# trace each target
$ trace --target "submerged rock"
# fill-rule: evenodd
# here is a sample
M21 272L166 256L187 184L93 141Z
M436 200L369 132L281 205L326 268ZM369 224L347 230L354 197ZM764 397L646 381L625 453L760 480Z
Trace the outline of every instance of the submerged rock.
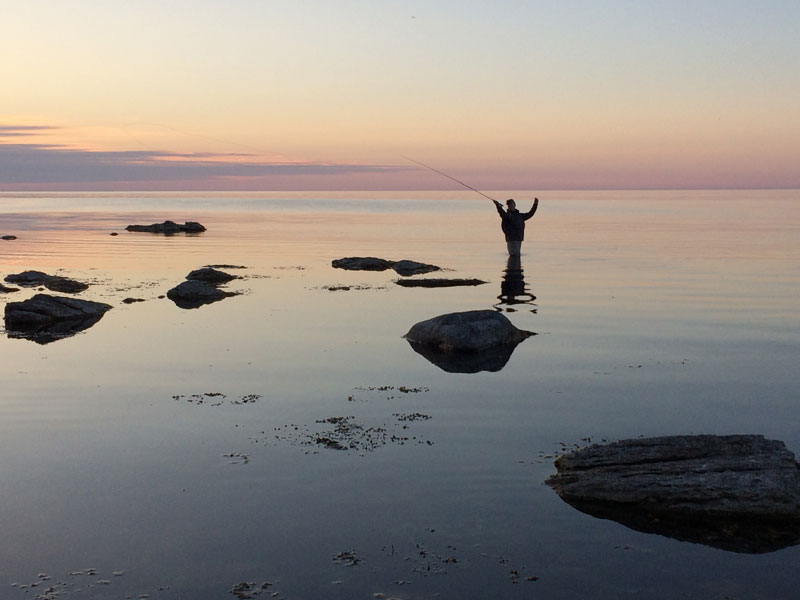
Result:
M548 478L547 483L569 504L590 515L615 520L636 530L654 533L738 552L761 553L800 543L800 470L794 456L782 442L755 435L689 435L627 440L605 445L596 445L563 455L554 462L559 473Z
M394 261L387 260L373 257L347 257L339 259L332 260L332 267L347 270L383 271L392 268Z
M79 293L89 288L88 284L60 276L50 275L41 271L30 270L17 274L7 275L5 281L26 287L30 287L43 286L52 291L67 293Z
M415 324L404 337L415 351L440 368L448 372L467 373L474 373L482 371L499 371L505 366L517 345L535 333L518 329L503 314L490 310L472 311L446 314Z
M17 240L17 236L13 235L3 235L0 239L7 241Z
M471 286L481 285L488 282L476 279L457 279L435 278L428 278L426 279L403 279L395 281L396 284L405 287L416 287L433 288L448 287Z
M179 224L173 221L168 220L161 223L156 223L149 225L128 225L126 228L127 231L136 232L145 232L171 235L177 233L200 233L207 230L201 223L188 221L183 224Z
M1 284L0 285L0 293L9 293L19 291L19 288L17 288L7 287Z
M23 338L44 344L71 336L94 325L112 307L107 304L72 298L42 294L37 294L28 300L6 303L4 321L9 337Z

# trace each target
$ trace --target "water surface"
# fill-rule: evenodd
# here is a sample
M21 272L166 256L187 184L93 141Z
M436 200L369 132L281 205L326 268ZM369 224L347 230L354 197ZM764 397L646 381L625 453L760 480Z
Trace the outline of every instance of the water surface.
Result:
M510 275L496 214L489 201L458 192L372 194L122 194L0 195L0 234L19 238L0 243L0 276L35 268L92 283L79 297L109 303L114 308L86 332L48 344L0 337L0 450L2 454L0 597L25 598L50 587L74 597L226 598L238 582L272 582L261 597L305 598L438 597L646 598L785 598L797 588L798 546L762 555L731 552L636 531L577 512L543 484L559 451L593 442L642 436L700 433L759 433L800 452L800 331L796 299L800 288L800 192L547 192L529 226L521 263ZM448 373L412 350L402 336L414 323L440 314L473 309L501 309L517 327L538 333L518 346L500 372ZM485 286L442 289L401 288L394 272L348 272L331 268L331 260L346 255L413 259L446 267L444 276L485 279ZM227 289L242 294L190 311L161 297L194 269L209 264L244 265ZM209 230L198 236L125 233L125 225L167 220L200 220ZM348 425L355 448L344 452L315 443L340 424ZM36 289L1 295L0 304L31 297ZM520 191L513 195L526 210L534 194ZM522 286L521 302L510 302L508 291Z

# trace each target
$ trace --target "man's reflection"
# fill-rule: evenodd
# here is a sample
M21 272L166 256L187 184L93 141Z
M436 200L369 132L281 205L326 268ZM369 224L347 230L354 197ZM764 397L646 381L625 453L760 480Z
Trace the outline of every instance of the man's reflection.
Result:
M517 310L516 305L526 305L535 307L536 296L530 293L526 285L519 255L510 255L508 259L501 283L501 292L498 298L499 302L495 304L495 308L500 311L513 312ZM536 308L530 308L530 312L537 313Z

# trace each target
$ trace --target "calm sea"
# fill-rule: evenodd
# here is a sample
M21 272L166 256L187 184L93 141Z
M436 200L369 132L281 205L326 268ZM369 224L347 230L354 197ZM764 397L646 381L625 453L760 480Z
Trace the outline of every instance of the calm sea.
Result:
M529 222L520 265L509 265L496 214L489 201L468 193L70 194L0 194L0 234L18 238L0 242L0 277L33 269L90 283L80 297L113 305L99 322L75 335L45 343L4 334L0 338L0 532L0 598L366 598L791 598L799 586L800 545L754 555L634 530L575 510L544 484L559 453L591 442L671 434L762 434L800 452L800 191L791 191L541 192L539 211ZM503 364L475 364L465 373L417 354L402 337L414 323L442 314L476 309L500 310L518 327L538 334L521 343ZM354 272L331 268L331 260L348 256L410 259L442 266L444 277L481 279L485 285L436 289L402 288L394 271ZM193 269L215 264L238 277L225 288L240 294L196 309L182 309L163 296ZM126 225L165 221L199 221L207 227L205 234L165 236L125 232ZM524 211L533 203L533 192L489 193L500 200L513 196ZM39 290L0 293L0 303L24 300Z

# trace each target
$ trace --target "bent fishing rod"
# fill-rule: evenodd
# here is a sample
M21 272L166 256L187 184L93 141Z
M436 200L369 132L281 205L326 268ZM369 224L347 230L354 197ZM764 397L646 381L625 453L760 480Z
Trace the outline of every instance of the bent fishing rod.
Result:
M461 185L466 188L471 190L492 201L496 203L497 201L479 190L447 174L442 171L416 160L406 156L402 156L407 160L428 169L441 175Z

